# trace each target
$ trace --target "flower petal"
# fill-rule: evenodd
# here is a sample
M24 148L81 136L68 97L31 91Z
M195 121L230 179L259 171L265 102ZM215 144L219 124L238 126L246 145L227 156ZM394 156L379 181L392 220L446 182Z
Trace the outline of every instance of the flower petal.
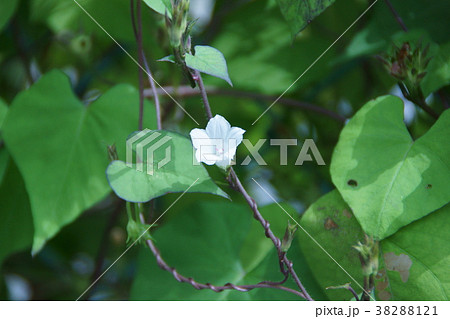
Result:
M195 149L199 149L201 145L210 145L211 143L209 140L209 138L205 130L196 128L196 129L191 130L190 134L193 145Z
M230 124L225 118L220 115L216 115L214 118L210 119L207 125L206 130L207 135L211 138L226 139L229 131L231 129L231 125Z
M216 159L214 155L206 155L205 152L200 149L197 149L196 154L196 158L198 162L202 162L208 165L214 165L217 161L217 157Z
M235 145L236 147L241 143L243 139L243 135L246 131L238 127L233 127L229 130L227 139L231 139L235 140Z

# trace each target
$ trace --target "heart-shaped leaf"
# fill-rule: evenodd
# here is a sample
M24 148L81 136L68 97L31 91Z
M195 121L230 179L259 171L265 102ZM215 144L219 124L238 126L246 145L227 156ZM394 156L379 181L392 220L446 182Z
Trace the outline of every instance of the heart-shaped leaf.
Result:
M179 134L165 131L142 131L143 135L135 141L133 148L141 148L141 155L137 155L137 161L143 162L141 167L132 161L126 163L122 161L115 161L110 164L107 170L107 177L111 187L119 197L130 202L145 202L168 193L181 192L197 192L210 193L228 198L226 194L212 181L204 167L196 161L193 147L189 139ZM145 159L149 150L151 151L151 172L148 171L148 160Z
M222 53L218 50L212 47L208 46L195 46L195 55L186 54L185 61L187 66L191 68L199 71L222 79L228 82L232 86L231 78L229 78L227 64L225 59Z
M35 229L33 248L34 253L39 251L47 240L55 235L61 227L71 222L85 210L106 196L110 191L104 172L108 164L107 145L117 144L119 156L124 159L126 137L138 125L138 93L133 87L126 85L119 85L109 91L89 106L82 104L72 92L69 80L64 74L58 71L52 71L44 76L28 90L22 93L13 101L3 126L3 134L6 145L17 165L24 179L30 199ZM145 125L155 126L154 109L146 104Z
M450 292L448 265L450 261L450 250L448 244L450 237L447 227L450 217L450 204L403 228L394 235L382 240L380 244L379 268L375 284L375 295L377 300L448 300ZM361 265L356 251L352 246L363 240L363 231L354 217L350 209L336 189L335 190L323 196L307 209L301 220L301 224L316 241L320 243L345 270L347 274L328 256L320 251L318 245L299 229L298 234L298 239L304 255L316 279L321 287L337 286L349 283L359 294L363 290L347 275L350 274L363 287L363 282ZM351 300L351 294L343 289L325 291L330 300Z
M394 233L402 227L440 208L450 201L450 189L447 184L450 179L450 144L448 140L450 133L450 111L445 111L431 129L424 135L414 142L403 122L403 102L398 97L385 96L369 102L359 110L342 131L332 158L331 169L332 180L354 213L366 233L378 239L382 239Z

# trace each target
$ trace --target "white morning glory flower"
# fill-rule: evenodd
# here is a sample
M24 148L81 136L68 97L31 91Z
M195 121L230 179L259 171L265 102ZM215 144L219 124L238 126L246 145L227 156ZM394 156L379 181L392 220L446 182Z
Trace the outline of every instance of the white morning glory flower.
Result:
M217 114L214 118L210 119L207 125L206 130L202 129L193 129L190 133L193 145L196 150L196 158L198 162L202 162L208 165L216 165L224 169L232 164L232 161L236 153L237 146L242 142L245 130L237 127L231 127L230 123L223 117Z

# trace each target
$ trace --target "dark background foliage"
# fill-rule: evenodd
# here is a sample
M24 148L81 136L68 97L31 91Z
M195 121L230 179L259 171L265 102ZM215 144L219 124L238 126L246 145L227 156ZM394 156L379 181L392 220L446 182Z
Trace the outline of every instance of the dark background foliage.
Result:
M394 43L400 46L404 41L429 43L433 59L425 83L430 106L439 114L444 110L449 91L449 10L447 1L407 0L391 0L409 31L404 32L385 3L381 0L348 31L254 126L249 125L368 7L369 2L361 0L336 1L294 38L276 0L218 0L213 2L211 15L200 21L194 31L194 45L212 45L224 54L233 85L231 89L225 81L204 75L214 112L223 115L231 124L248 130L244 136L254 142L261 138L314 139L325 161L325 166L308 163L300 167L294 165L301 146L289 148L288 165L280 165L279 148L266 145L260 151L268 166L237 166L236 171L261 206L268 205L264 213L272 223L278 236L282 237L287 219L273 202L250 181L256 178L297 217L322 196L334 189L330 173L331 157L346 119L351 118L368 100L391 93L401 95L395 82L375 55L390 53ZM41 158L43 170L34 171L36 183L25 184L18 160L10 154L9 145L0 139L0 299L75 300L126 248L126 215L123 204L111 191L100 191L84 202L83 213L66 218L63 224L32 257L31 250L36 223L45 221L47 208L41 207L41 219L32 219L30 202L37 202L42 193L50 196L77 172L76 162L90 162L94 156L88 147L76 147L71 157L74 167L63 170L70 177L54 176L60 169L48 158ZM72 0L13 0L0 3L0 126L7 111L21 92L26 90L42 76L57 69L67 75L70 83L56 83L45 92L65 92L60 98L62 104L80 103L87 106L117 85L123 84L111 98L117 101L121 114L107 118L107 133L97 139L105 148L100 160L105 170L108 162L107 145L117 143L120 156L124 156L123 142L127 135L137 128L138 105L137 92L138 67ZM164 256L181 271L200 276L200 280L223 284L230 280L249 284L263 278L278 280L276 254L266 242L261 231L253 233L251 215L243 200L223 183L222 173L214 167L208 167L209 174L232 198L233 204L208 194L189 194L182 198L158 224L155 234ZM157 267L152 255L142 247L134 247L116 263L84 298L97 300L150 299L296 299L293 295L257 290L250 293L198 291L185 284L180 284ZM176 65L155 61L171 53L163 17L143 5L144 47L156 80L165 87L186 86L186 81ZM138 55L130 17L129 2L122 0L87 0L79 2L134 58ZM68 150L64 143L79 143L75 131L62 134L50 127L52 123L72 123L73 118L64 119L56 113L47 113L48 125L36 125L31 112L16 115L21 121L6 124L5 134L28 134L30 154L47 139L63 162ZM311 270L311 264L321 261L308 259L296 240L290 252L295 266L313 297L319 299L351 299L347 292L329 293ZM187 136L195 124L168 98L162 97L164 128ZM415 140L423 135L435 121L426 113L410 105L405 113L407 128ZM173 95L204 128L207 123L199 96L184 96L181 90ZM175 200L177 194L170 194L154 201L146 210L158 215ZM29 92L29 110L46 99L54 101L53 95L38 97ZM153 103L150 98L145 110L146 123L154 128ZM77 204L70 199L77 190L69 190L60 203L60 210ZM237 155L238 164L247 156L246 149L240 148ZM359 225L349 227L355 230L355 241L362 238ZM353 265L354 276L360 281L359 265ZM356 251L342 258L357 260ZM402 240L401 233L386 245ZM412 293L401 298L417 299ZM429 298L442 299L442 295L436 294ZM85 134L98 134L94 128ZM104 170L92 173L104 176Z

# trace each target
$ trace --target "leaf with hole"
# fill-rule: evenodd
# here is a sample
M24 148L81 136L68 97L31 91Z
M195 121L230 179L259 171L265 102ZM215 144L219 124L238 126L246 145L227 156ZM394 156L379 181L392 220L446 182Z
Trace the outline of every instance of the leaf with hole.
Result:
M316 279L330 300L350 300L352 296L350 292L344 289L325 289L326 287L337 286L350 283L354 290L358 293L362 292L362 288L357 285L362 285L363 279L359 258L356 250L351 247L364 239L364 233L349 207L343 200L341 196L337 190L334 190L320 198L313 204L308 209L301 218L300 223L303 229L298 229L297 236L302 251ZM319 244L327 251L325 253L318 244ZM312 236L313 240L307 234ZM352 276L356 282L351 278Z
M448 300L450 289L448 264L450 260L450 250L448 244L450 237L446 227L449 223L450 213L450 204L399 230L396 234L381 241L380 246L380 264L378 273L375 279L375 295L377 300ZM358 294L362 292L363 280L361 265L356 251L352 246L364 239L364 233L347 204L343 200L338 191L335 190L323 196L307 209L299 224L335 259L336 263L308 236L302 230L298 230L298 239L303 253L318 283L322 288L350 283ZM352 294L345 290L329 290L324 291L331 300L351 300ZM352 280L351 275L357 282Z
M411 137L403 121L403 103L401 99L391 96L383 96L364 105L343 129L332 157L331 172L333 182L351 208L366 233L378 239L382 239L393 234L399 229L443 206L450 201L450 189L447 184L450 179L450 145L447 140L450 135L450 110L445 111L427 133L415 141Z

